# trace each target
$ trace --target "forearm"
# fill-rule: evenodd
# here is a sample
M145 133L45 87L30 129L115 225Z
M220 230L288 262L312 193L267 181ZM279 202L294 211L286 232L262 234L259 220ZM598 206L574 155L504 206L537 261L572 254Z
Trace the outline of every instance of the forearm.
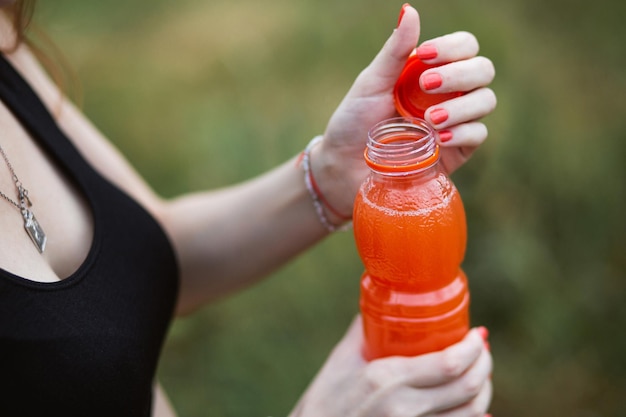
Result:
M164 224L170 235L179 259L183 283L179 312L189 311L208 301L255 282L322 238L328 233L320 223L305 185L303 170L297 159L293 158L275 169L242 184L214 191L183 196L166 204L161 216Z
M306 188L302 167L294 158L273 171L241 185L214 192L187 196L167 204L165 210L156 209L172 239L180 261L183 280L182 308L187 309L251 283L265 275L320 239L328 233L320 222ZM368 170L362 158L369 129L377 123L396 114L393 96L394 85L419 38L419 17L414 9L407 7L400 24L371 63L359 76L331 118L324 134L324 140L311 151L311 168L319 186L320 194L325 196L328 216L331 223L339 224L341 220L329 212L336 212L348 217L351 213L354 197ZM463 31L427 41L429 47L437 50L437 56L428 61L433 64L446 64L428 71L437 73L445 82L436 92L466 92L462 96L437 104L449 117L437 125L429 116L435 106L427 109L425 117L437 130L446 132L446 141L440 141L442 163L450 173L463 164L486 137L486 128L477 120L493 111L496 101L492 91L485 87L494 78L493 66L489 60L477 56L478 44L474 36ZM469 72L476 75L463 76Z

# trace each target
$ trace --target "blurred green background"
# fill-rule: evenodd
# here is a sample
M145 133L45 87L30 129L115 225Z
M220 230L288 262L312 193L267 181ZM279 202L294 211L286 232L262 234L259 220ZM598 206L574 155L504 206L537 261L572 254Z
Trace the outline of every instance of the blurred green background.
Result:
M491 135L474 158L453 177L464 198L469 222L468 250L464 267L471 281L473 323L489 326L495 360L493 414L497 416L626 416L626 243L626 140L626 71L624 1L463 0L415 1L423 22L422 40L460 29L476 33L483 53L494 61L498 74L492 86L499 98L498 110L486 119ZM177 0L56 0L39 2L36 20L64 51L83 86L82 106L98 127L125 153L142 175L164 196L231 184L260 173L300 151L311 137L323 131L327 120L359 71L367 65L394 28L402 2L363 0ZM334 235L260 284L174 323L158 373L181 417L286 416L357 311L361 265L349 233Z

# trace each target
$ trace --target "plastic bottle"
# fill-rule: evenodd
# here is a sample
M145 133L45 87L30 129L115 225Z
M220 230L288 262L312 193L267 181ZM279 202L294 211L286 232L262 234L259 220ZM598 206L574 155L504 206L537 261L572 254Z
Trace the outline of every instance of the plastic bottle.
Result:
M362 277L360 302L366 342L362 353L367 360L394 355L410 356L440 350L462 339L469 329L469 296L466 277L460 266L464 257L466 242L466 224L464 208L458 191L439 163L439 149L433 129L422 119L401 117L384 121L370 129L365 159L372 172L362 185L355 201L353 221L357 248L366 270Z

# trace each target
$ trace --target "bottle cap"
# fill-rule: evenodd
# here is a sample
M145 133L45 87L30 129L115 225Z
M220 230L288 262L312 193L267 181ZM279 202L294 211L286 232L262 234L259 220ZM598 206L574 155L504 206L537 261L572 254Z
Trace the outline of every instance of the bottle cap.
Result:
M396 109L401 116L424 118L425 111L431 106L459 96L463 94L462 92L455 92L439 94L430 94L422 90L419 83L420 75L426 70L440 65L427 65L419 59L414 50L409 57L396 83L394 90L394 97Z

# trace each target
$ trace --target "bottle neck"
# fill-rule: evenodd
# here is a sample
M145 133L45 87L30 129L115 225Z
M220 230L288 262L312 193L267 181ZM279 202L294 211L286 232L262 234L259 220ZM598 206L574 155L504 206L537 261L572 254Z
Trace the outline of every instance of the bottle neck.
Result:
M436 142L434 130L424 119L400 117L385 120L377 124L369 131L367 146L364 153L366 163L372 171L387 176L407 176L422 173L429 170L437 165L440 157L439 146Z

